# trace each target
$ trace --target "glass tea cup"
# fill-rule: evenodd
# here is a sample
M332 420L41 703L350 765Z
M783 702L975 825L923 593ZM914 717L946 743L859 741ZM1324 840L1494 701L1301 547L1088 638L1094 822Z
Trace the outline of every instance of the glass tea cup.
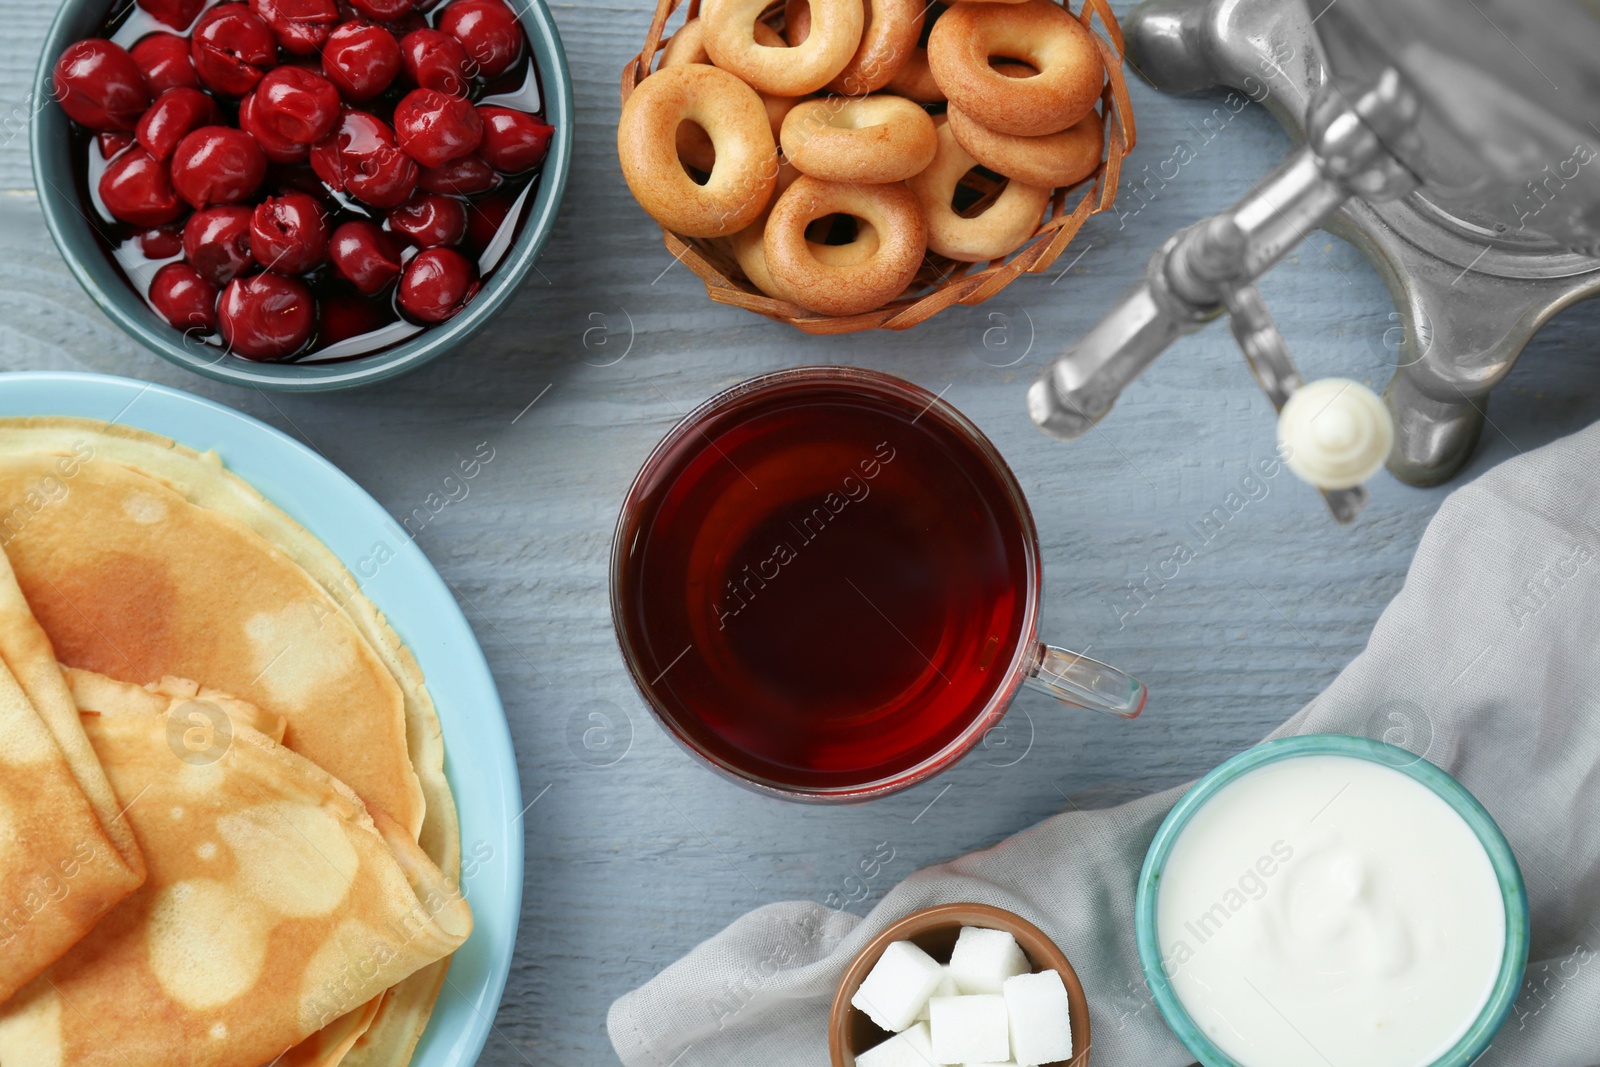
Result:
M950 404L910 383L886 374L845 367L808 367L768 374L736 385L695 408L652 451L627 494L614 537L610 576L613 619L625 662L647 705L673 738L721 774L767 795L812 802L857 801L907 788L954 764L995 726L1022 685L1045 692L1067 705L1133 719L1145 705L1146 689L1137 679L1100 662L1038 640L1041 575L1036 527L1017 480L987 438Z

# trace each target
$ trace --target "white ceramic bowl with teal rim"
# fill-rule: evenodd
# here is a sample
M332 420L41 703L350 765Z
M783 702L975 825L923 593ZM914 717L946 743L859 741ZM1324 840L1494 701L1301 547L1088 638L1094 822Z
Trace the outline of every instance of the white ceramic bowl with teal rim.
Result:
M1285 738L1261 744L1222 763L1191 788L1166 817L1149 848L1138 882L1135 909L1135 928L1140 964L1153 999L1170 1028L1204 1067L1243 1067L1208 1038L1182 1005L1163 966L1157 922L1158 897L1166 864L1175 844L1195 814L1224 787L1262 766L1302 756L1344 756L1367 760L1400 771L1444 800L1470 827L1488 855L1503 897L1506 919L1506 946L1487 1002L1458 1042L1429 1067L1468 1067L1483 1053L1509 1014L1523 980L1529 949L1529 917L1526 893L1519 866L1506 839L1490 815L1469 791L1441 769L1405 749L1366 738L1332 734Z
M512 300L553 232L571 164L574 120L573 90L565 53L546 0L522 0L511 4L524 29L540 79L545 118L556 130L519 234L475 296L459 314L388 348L343 361L322 363L256 362L227 354L214 346L190 343L148 306L116 264L81 205L68 118L53 96L53 66L70 43L99 34L114 0L64 0L46 38L39 60L31 98L40 104L30 123L30 147L35 185L48 230L76 279L105 314L137 341L169 361L208 378L237 385L288 392L341 390L395 378L463 346Z

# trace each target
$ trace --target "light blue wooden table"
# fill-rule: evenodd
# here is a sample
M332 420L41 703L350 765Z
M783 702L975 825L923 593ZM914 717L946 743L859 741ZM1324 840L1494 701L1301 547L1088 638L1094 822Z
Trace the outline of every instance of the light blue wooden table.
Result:
M620 68L643 38L651 12L645 0L555 4L578 91L577 159L562 218L542 262L516 303L467 353L370 392L288 398L211 384L162 363L112 328L71 279L42 226L27 161L28 88L53 4L0 0L0 369L81 369L128 375L189 389L242 409L306 441L352 475L398 518L418 506L461 457L488 441L496 454L469 491L423 529L418 541L454 587L491 661L516 739L528 811L526 897L515 967L484 1065L613 1063L603 1021L609 1003L748 909L777 899L841 897L861 912L912 869L994 843L1067 806L1138 794L1196 776L1263 735L1318 692L1363 645L1445 490L1416 491L1380 476L1368 511L1352 529L1334 526L1316 495L1285 472L1251 490L1244 479L1274 445L1272 413L1224 329L1183 341L1136 384L1097 430L1073 445L1049 442L1025 418L1022 394L1043 363L1092 323L1172 230L1235 199L1286 150L1286 136L1253 104L1210 135L1199 126L1217 102L1166 98L1132 84L1141 142L1129 165L1136 179L1186 141L1194 156L1169 183L1088 225L1063 274L1026 279L980 309L958 309L913 332L819 339L707 301L701 284L663 250L657 230L627 194L613 150ZM1141 674L1154 695L1135 724L1064 712L1025 692L1000 735L939 780L864 807L800 808L746 794L693 765L652 721L625 677L609 623L605 562L619 498L650 447L691 405L741 378L789 365L839 362L891 371L942 393L990 434L1030 494L1044 541L1047 635ZM1380 281L1351 247L1318 232L1261 286L1306 376L1349 375L1381 388L1393 355L1392 307ZM1581 427L1600 415L1593 339L1600 307L1574 308L1546 329L1495 398L1490 429L1467 475ZM1232 491L1249 500L1209 542L1193 527ZM858 859L880 847L894 856L870 884L854 881ZM1174 577L1168 561L1181 542L1196 554ZM1152 591L1130 600L1130 582Z

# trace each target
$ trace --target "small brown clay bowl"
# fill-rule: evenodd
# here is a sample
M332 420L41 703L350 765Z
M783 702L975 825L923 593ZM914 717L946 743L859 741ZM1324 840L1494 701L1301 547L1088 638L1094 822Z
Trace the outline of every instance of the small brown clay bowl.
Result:
M993 906L974 903L952 903L916 911L885 928L860 952L842 978L832 1005L829 1023L829 1041L833 1067L855 1067L856 1055L891 1037L849 1002L890 942L909 940L940 962L948 962L961 927L972 926L1006 931L1012 934L1036 971L1055 970L1061 977L1069 996L1069 1016L1075 1053L1071 1060L1040 1067L1087 1067L1091 1044L1089 1010L1082 984L1065 955L1042 931L1016 914Z

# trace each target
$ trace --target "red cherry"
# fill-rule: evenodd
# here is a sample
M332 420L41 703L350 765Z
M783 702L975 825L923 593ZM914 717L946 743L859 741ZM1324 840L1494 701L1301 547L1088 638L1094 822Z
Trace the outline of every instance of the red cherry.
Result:
M243 3L229 1L207 10L194 29L191 41L191 54L197 73L206 87L224 95L241 96L255 86L266 71L277 64L276 38L267 24Z
M437 194L422 193L413 196L404 204L388 212L387 221L390 229L406 238L419 247L426 248L459 244L466 231L467 220L465 208L461 200Z
M186 223L183 233L183 251L186 259L205 279L218 286L223 286L255 264L250 251L251 212L249 208L234 206L218 206L197 211Z
M344 340L376 331L393 319L384 316L371 300L356 295L342 294L320 301L317 332L319 347L325 348Z
M197 89L179 87L169 90L162 94L140 119L136 130L139 142L155 159L166 160L171 156L180 140L189 133L203 126L216 125L222 122L221 113L212 97Z
M301 274L320 264L326 257L329 235L324 211L318 201L303 193L290 192L278 197L270 197L256 207L252 215L250 246L253 258L265 269L283 274Z
M188 40L173 34L159 32L146 35L133 46L130 55L142 73L150 91L158 95L172 88L201 88L201 83L193 65Z
M182 239L182 227L175 224L171 224L145 231L137 238L140 250L147 259L154 260L170 259L181 254L183 250Z
M483 122L483 136L477 153L493 167L502 173L515 174L533 169L544 161L555 129L535 116L516 110L493 106L476 108Z
M133 130L142 112L150 105L150 94L139 67L128 52L107 39L92 38L75 42L62 53L53 69L55 95L69 118L93 130Z
M239 110L239 127L253 138L269 162L280 164L295 164L307 162L310 152L310 146L285 139L261 122L256 105L256 90L252 90L241 100Z
M458 40L476 63L481 76L492 79L509 70L521 56L524 42L524 34L516 16L501 0L455 0L442 10L437 22L438 28Z
M315 55L339 23L340 19L338 8L334 0L250 0L251 10L269 26L281 48L294 55Z
M311 336L315 323L315 303L308 287L300 279L270 272L232 280L223 291L218 306L218 320L222 336L234 354L253 360L276 360L292 355L304 346Z
M399 44L391 33L383 27L365 23L345 23L332 32L322 51L322 70L348 100L361 101L377 96L387 89L401 70L402 60Z
M381 22L393 22L413 12L412 0L348 0L349 5L362 16Z
M511 214L516 198L508 191L476 199L467 204L468 223L466 245L476 255L481 255L493 241Z
M98 184L99 195L108 212L118 220L142 227L158 226L177 218L184 208L175 191L167 167L141 148L130 148L110 163L102 175Z
M419 253L407 266L401 279L397 295L398 303L406 313L423 322L436 323L445 321L457 314L471 299L480 287L473 264L459 253L449 248L430 248Z
M186 29L195 19L204 5L204 0L137 0L137 6L157 21L179 31Z
M197 329L205 335L216 331L215 308L219 289L187 263L176 261L164 265L153 276L147 298L158 313L173 327L186 331Z
M318 176L333 190L348 193L372 207L387 209L403 203L415 189L418 173L417 164L396 145L395 135L388 125L367 113L346 108L334 133L312 147L310 161Z
M221 126L206 126L189 133L179 143L171 159L172 182L179 194L195 208L203 208L216 204L234 204L248 199L260 185L265 175L267 160L255 140L242 130Z
M372 221L358 220L344 223L334 230L329 245L329 257L336 272L369 297L385 288L399 276L401 269L400 250L393 238Z
M338 120L341 104L338 91L332 82L318 73L292 66L280 66L265 75L255 90L255 117L260 124L267 126L282 138L296 143L308 145L324 139L331 133Z
M405 70L409 79L419 87L438 90L457 96L467 96L470 89L472 63L461 44L455 38L430 28L422 28L407 34L399 43Z
M96 140L102 159L107 160L111 159L134 142L134 136L124 131L102 131L96 134Z
M450 161L439 167L422 169L418 182L419 188L429 192L465 195L471 195L487 191L500 182L493 168L476 155L466 155Z
M435 89L417 89L407 94L396 107L394 115L395 131L401 148L423 166L436 167L456 158L473 153L483 136L483 123L477 112L468 101Z

